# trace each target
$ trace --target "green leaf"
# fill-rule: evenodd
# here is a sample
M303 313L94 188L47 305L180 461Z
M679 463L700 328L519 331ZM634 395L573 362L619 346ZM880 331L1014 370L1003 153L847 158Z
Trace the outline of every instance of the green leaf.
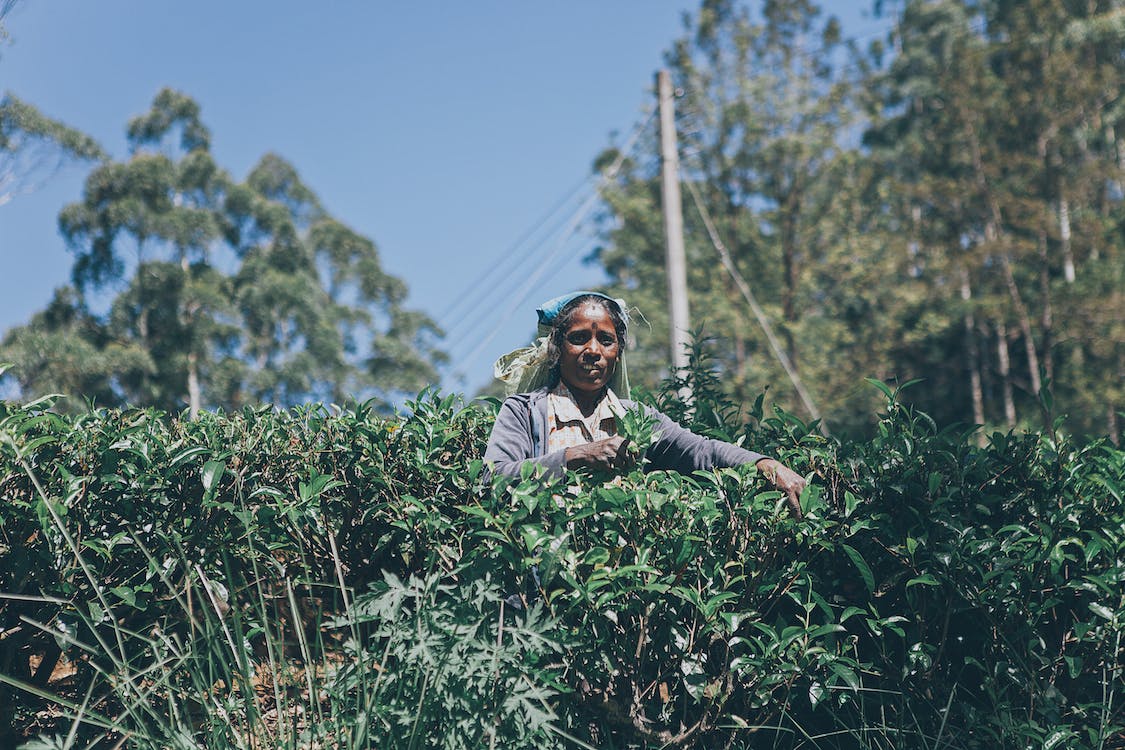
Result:
M210 449L204 446L192 446L177 453L168 463L169 469L176 469L182 464L190 461L198 456L210 453Z
M834 661L831 665L831 669L835 676L844 682L851 689L857 691L860 689L860 681L854 670L847 666Z
M834 623L829 623L815 627L808 632L808 638L818 638L828 634L847 631L842 625Z
M135 606L137 601L135 591L131 588L122 586L118 586L111 589L112 593L119 597L123 602L131 607Z
M906 588L916 585L934 586L935 587L940 586L940 584L934 576L930 574L923 574L923 575L915 577L909 580L906 585Z
M344 484L330 475L318 474L314 472L311 474L308 482L300 482L298 486L299 496L303 502L309 502L317 498L325 492Z
M809 699L811 707L815 709L827 693L826 688L820 683L815 681L810 684L808 692Z
M583 563L593 566L603 565L610 560L610 554L609 550L602 546L598 546L589 549L583 558Z
M1066 728L1061 729L1057 729L1050 733L1045 739L1043 743L1043 750L1052 750L1068 740L1076 736L1072 729Z
M553 538L552 536L543 531L540 527L532 525L525 525L521 530L522 535L525 547L529 553L534 554L537 548L545 542Z
M1113 621L1115 616L1114 612L1100 603L1095 602L1091 602L1088 606L1093 613L1102 618L1109 621Z
M203 487L205 491L205 496L209 497L213 496L219 480L224 474L226 467L226 460L210 460L205 463L201 471L201 476Z
M858 571L869 593L874 592L874 578L870 567L859 552L849 545L845 544L841 544L841 546Z
M864 380L869 384L875 387L884 394L888 401L893 401L894 397L891 388L881 381L870 377L865 377Z

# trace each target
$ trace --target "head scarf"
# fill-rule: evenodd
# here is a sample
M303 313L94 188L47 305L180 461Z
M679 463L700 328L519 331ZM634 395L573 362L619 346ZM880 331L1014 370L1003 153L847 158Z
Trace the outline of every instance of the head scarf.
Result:
M625 301L592 291L577 291L545 301L536 310L538 320L537 337L532 345L514 350L500 357L494 364L494 376L505 383L508 395L533 391L549 384L551 371L547 356L548 342L557 316L568 303L581 296L596 296L610 301L618 308L627 327L628 323ZM623 351L617 361L614 373L608 385L615 393L627 398L630 393L625 359Z

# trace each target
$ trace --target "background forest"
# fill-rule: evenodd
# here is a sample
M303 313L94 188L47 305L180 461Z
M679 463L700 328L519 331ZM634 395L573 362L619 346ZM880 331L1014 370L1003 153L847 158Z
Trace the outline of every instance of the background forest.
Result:
M731 396L745 403L768 382L772 396L807 416L733 277L719 261L712 235L722 244L777 330L781 346L830 428L849 432L869 425L872 395L858 385L864 375L888 379L926 378L910 396L941 423L964 422L1008 427L1042 425L1037 394L1048 380L1074 431L1118 437L1125 376L1125 261L1123 255L1122 133L1125 9L1115 2L912 2L902 6L890 39L863 54L842 41L838 26L808 2L764 2L760 18L731 2L709 2L667 59L683 98L680 103L692 315L710 337ZM619 292L644 310L656 334L637 343L647 373L667 361L659 181L650 161L636 160L606 195L605 246L596 255Z
M635 310L629 366L637 395L700 434L756 447L809 478L799 518L753 468L597 475L490 477L481 457L498 402L423 389L448 380L458 338L408 303L408 279L388 272L375 242L337 217L285 156L266 151L241 175L221 164L206 113L191 93L165 87L126 124L123 156L10 91L0 99L0 211L68 165L87 170L81 193L58 210L58 227L73 259L70 283L0 341L0 689L0 746L27 750L261 748L945 748L1125 748L1125 454L1119 446L1125 395L1125 3L1117 0L923 0L873 3L889 32L850 42L838 21L807 0L703 1L664 60L675 82L695 357L686 373L670 373L658 138L652 116L593 158L596 250L587 259ZM621 428L639 444L653 433L639 418ZM530 308L513 298L488 310ZM16 0L0 0L2 27Z
M1122 96L1124 10L1115 2L923 2L876 4L875 11L894 20L888 37L849 43L836 20L807 0L771 0L754 8L727 0L708 0L665 56L676 85L693 325L707 338L729 396L746 404L766 387L771 399L844 435L868 430L876 404L861 378L926 381L909 395L941 423L962 422L1009 428L1042 426L1039 392L1049 382L1056 410L1075 433L1119 435L1125 373ZM6 332L0 354L23 397L63 391L104 404L154 405L171 411L377 396L386 407L437 379L444 362L440 331L430 316L404 308L408 282L383 272L374 242L335 220L284 157L267 153L241 182L213 161L205 116L188 94L167 89L127 125L129 154L117 160L87 137L8 92L0 106L0 165L5 200L67 158L91 164L82 196L59 212L59 228L74 256L72 281L28 323ZM604 270L607 290L626 297L650 323L634 343L634 379L651 389L667 372L668 346L657 134L651 122L627 154L612 147L593 161L597 171L624 160L604 186L597 225L602 244L588 260ZM736 275L776 334L775 352Z

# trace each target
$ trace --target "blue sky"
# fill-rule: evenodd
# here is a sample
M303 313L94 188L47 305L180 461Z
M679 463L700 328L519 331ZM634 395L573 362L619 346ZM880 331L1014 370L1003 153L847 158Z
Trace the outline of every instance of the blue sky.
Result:
M557 235L517 246L516 256L557 251L561 254L519 308L506 316L515 282L470 285L590 175L590 164L601 149L626 136L652 105L651 85L663 53L682 32L681 17L699 4L688 0L505 0L319 3L197 0L191 4L134 0L23 0L6 19L10 40L0 48L0 85L48 114L93 135L117 158L125 157L124 128L127 119L144 111L161 86L175 87L199 101L217 160L239 179L269 150L290 160L332 213L378 243L385 269L407 281L411 306L427 311L455 334L444 346L455 354L443 384L447 390L473 391L489 381L495 356L525 343L534 327L534 303L569 290L599 283L601 272L580 262L591 243L581 235L561 245ZM0 207L0 330L25 322L68 279L71 259L56 229L56 215L65 204L79 199L85 170L79 166L58 174L37 190ZM846 34L860 37L873 27L868 2L825 3L831 11L844 16ZM452 300L467 300L445 317Z

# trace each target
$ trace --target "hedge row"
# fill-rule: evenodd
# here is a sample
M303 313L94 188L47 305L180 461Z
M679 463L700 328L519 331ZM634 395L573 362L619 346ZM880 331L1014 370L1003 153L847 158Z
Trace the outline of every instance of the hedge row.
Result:
M310 706L293 744L381 747L418 742L418 746L775 747L1125 748L1121 640L1125 624L1125 452L1104 441L1076 446L1060 435L996 434L980 449L969 430L941 429L887 390L888 404L872 440L840 444L783 412L742 414L702 392L691 418L694 428L770 452L812 478L801 521L784 513L780 497L749 468L681 476L663 473L488 482L480 458L495 407L424 394L400 418L378 418L366 409L252 410L185 421L148 411L95 411L73 419L52 413L46 404L0 405L0 663L7 710L18 733L66 732L66 718L52 726L49 708L70 717L85 706L114 732L151 736L115 685L127 681L161 714L178 714L169 697L180 685L231 686L232 675L200 675L199 658L172 662L160 643L180 644L237 630L233 661L303 664L328 655L323 695L311 681L301 695ZM253 732L235 720L221 727L195 716L152 745L216 746L223 732ZM376 685L365 711L337 710L330 730L314 720L361 694ZM59 659L78 671L66 681L48 681ZM108 731L92 719L78 735ZM168 676L141 691L158 666Z

